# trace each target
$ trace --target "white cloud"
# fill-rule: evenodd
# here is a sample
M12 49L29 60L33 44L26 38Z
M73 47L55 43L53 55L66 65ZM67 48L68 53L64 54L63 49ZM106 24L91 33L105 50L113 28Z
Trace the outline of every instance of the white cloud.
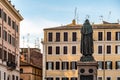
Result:
M40 42L41 39L41 37L42 39L44 35L43 32L44 27L45 28L59 26L60 23L51 21L49 20L38 18L34 19L36 18L32 19L25 19L21 22L20 29L20 47L27 47L27 44L29 44L30 47L35 47L35 39L37 44L38 40L38 37ZM29 37L29 43L28 43L28 39ZM28 32L30 35L28 36ZM23 42L23 38L24 36L24 40ZM41 43L40 46L41 48Z

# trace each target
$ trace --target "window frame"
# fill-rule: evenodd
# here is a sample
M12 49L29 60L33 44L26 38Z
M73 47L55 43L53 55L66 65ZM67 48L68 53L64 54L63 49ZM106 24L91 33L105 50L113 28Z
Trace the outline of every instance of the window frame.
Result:
M98 54L102 54L103 52L103 46L102 45L98 45Z
M64 32L64 41L68 41L68 32Z
M54 33L50 32L48 34L48 42L52 42L53 40L53 34Z
M111 45L107 45L106 48L107 51L106 52L107 54L111 54Z
M77 32L72 32L72 41L77 41Z
M103 32L98 32L98 41L102 41L103 39Z
M56 32L56 42L60 42L60 32Z
M111 41L111 32L107 32L107 41Z
M52 46L48 46L48 55L52 55Z
M68 48L69 47L65 46L63 48L63 54L68 54Z
M76 53L76 46L72 46L72 54L75 55Z
M56 55L59 55L60 53L60 46L56 46Z

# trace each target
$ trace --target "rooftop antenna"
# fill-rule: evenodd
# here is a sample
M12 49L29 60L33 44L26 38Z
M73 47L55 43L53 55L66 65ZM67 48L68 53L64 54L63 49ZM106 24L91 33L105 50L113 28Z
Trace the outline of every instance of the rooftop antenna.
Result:
M39 38L37 38L37 45L39 49L40 47L39 41L40 43Z
M111 15L111 11L109 11L108 18L109 21Z
M91 17L88 15L86 15L86 19L89 19Z
M101 21L103 22L103 16L101 16L103 15L99 16Z
M117 18L118 25L120 22L120 20L118 19Z
M29 47L29 38L30 34L28 32L27 37L27 47Z
M24 42L25 44L24 35L23 37L23 49L24 47Z
M35 49L36 47L36 38L35 40Z
M77 25L79 22L79 15L77 13Z
M75 21L76 19L77 7L75 7L74 16Z

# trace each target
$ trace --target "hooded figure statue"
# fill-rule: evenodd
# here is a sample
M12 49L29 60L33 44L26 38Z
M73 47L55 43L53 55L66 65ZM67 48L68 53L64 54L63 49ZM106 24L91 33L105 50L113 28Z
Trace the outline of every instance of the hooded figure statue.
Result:
M93 52L93 30L91 25L90 24L88 19L86 19L84 24L83 25L81 29L81 53L85 56L92 56Z

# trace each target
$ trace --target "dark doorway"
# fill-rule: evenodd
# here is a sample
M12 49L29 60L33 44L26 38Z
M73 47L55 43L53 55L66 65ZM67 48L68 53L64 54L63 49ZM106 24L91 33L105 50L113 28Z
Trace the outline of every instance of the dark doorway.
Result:
M93 80L93 75L80 75L80 80Z

